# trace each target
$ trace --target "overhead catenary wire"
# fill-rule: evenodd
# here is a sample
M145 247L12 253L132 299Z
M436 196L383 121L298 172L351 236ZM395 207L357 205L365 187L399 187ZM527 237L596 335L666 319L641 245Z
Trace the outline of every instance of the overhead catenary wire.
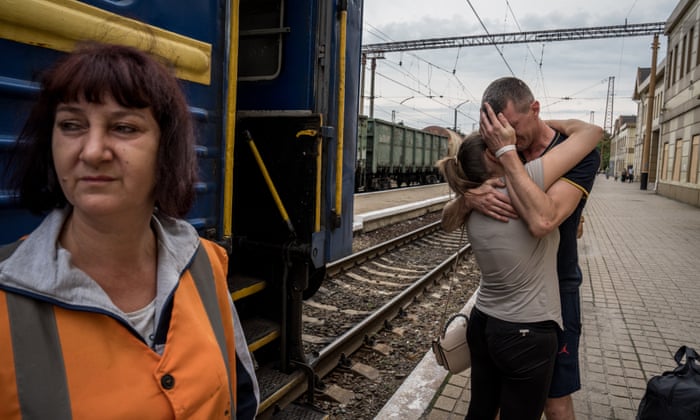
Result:
M478 13L472 5L470 0L466 0L468 4L474 13L477 19L481 25L485 32L489 37L491 36L488 30L483 22L480 17ZM498 45L492 40L492 44L499 54L503 60L506 66L510 70L511 75L516 76L509 64Z
M478 97L471 92L455 71L456 62L453 70L449 70L431 61L426 59L415 53L411 52L409 55L420 61L445 73L451 75L464 95L464 97L469 99L471 102L476 103L480 102L480 96ZM368 32L379 39L389 42L395 42L392 38L381 30L374 26L366 22L363 24L368 27ZM402 73L408 75L419 83L422 83L414 76L409 72L398 70ZM398 64L401 69L406 68L403 64L403 58L400 58ZM396 63L385 57L382 58L387 62ZM459 113L473 119L472 117L465 114L460 111ZM426 88L430 88L427 85L423 84ZM384 77L389 77L385 75Z
M369 41L376 35L380 44L363 44L362 51L368 57L379 58L388 63L394 55L386 53L400 53L401 58L397 65L392 64L388 67L398 66L402 76L390 71L385 71L383 75L401 81L402 77L425 97L443 96L448 108L465 97L475 104L479 102L467 86L483 79L478 71L474 72L474 63L483 63L480 56L471 57L461 47L487 46L514 43L541 43L541 50L535 52L533 47L528 47L523 63L522 74L517 76L529 83L537 97L548 112L569 112L569 110L558 108L554 111L551 105L566 101L583 99L575 95L549 95L544 73L546 69L544 44L555 41L583 40L618 37L643 36L653 33L662 33L666 22L658 22L642 24L629 24L625 21L625 25L621 25L533 31L514 33L441 37L382 43L382 40L389 39L383 32L367 27L371 36L364 38ZM420 56L413 54L402 54L405 52L441 48L457 48L452 60L447 66L439 64L440 57L435 55ZM522 30L516 14L519 10L507 0L503 0L506 7L504 25L505 29L512 24ZM517 52L496 48L501 60L505 57L512 61L512 54ZM530 61L536 66L535 73L528 76ZM491 32L493 28L489 21L480 19L483 26L488 25ZM473 112L473 104L461 110L467 113ZM441 78L437 76L438 71L451 76ZM491 72L499 67L490 63L489 68ZM428 69L415 63L427 63ZM551 59L554 49L548 54ZM399 29L392 26L392 31ZM424 100L423 104L430 106ZM412 61L412 57L419 61ZM618 61L613 58L612 63ZM460 92L464 94L460 99ZM418 106L417 102L411 106Z
M444 108L453 108L453 107L437 99L436 100L436 96L430 95L425 95L424 93L414 89L413 88L385 75L380 72L376 72L376 75L381 77L411 91L420 95L425 98L429 99ZM440 117L436 117L432 115L424 113L426 115L430 116L435 119L438 119L443 122L447 125L450 125L452 122ZM473 121L477 121L472 116L465 114L460 112L460 113ZM406 106L406 105L397 102L399 105ZM415 107L411 109L417 110Z
M599 86L604 83L608 83L608 77L605 78L600 80L600 81L571 94L561 97L559 97L557 101L550 103L546 106L552 106L562 102L574 99L583 100L581 99L592 100L600 100L600 97L592 97L584 98L578 97L579 94L589 90L595 87Z
M544 55L544 51L545 43L541 44L540 56L539 60L535 55L531 48L529 44L526 45L527 50L530 54L536 67L537 79L541 84L543 95L539 96L544 100L548 97L545 82L544 74L542 70ZM505 0L505 4L511 15L516 26L521 33L523 31L521 26L508 0ZM534 89L537 89L537 85L535 85ZM545 102L545 106L550 105Z
M404 56L400 56L399 61L392 60L384 56L382 61L395 71L414 81L420 86L426 89L428 93L411 89L413 92L425 97L442 96L448 96L444 91L442 95L434 95L438 91L431 86L430 82L424 83L410 71L406 70L403 57ZM466 86L455 72L437 64L412 52L407 55L409 55L418 61L427 64L429 68L433 68L451 76L451 77L457 84L464 98L468 98L471 102L476 103L480 101ZM369 29L368 31L374 36L385 41L393 42L390 36L369 23L364 23ZM402 83L392 78L385 74L381 76L398 84ZM474 118L460 111L459 113L473 120ZM445 105L448 109L453 106ZM450 96L455 96L452 92Z
M461 52L461 48L458 48L457 56L453 68L449 70L414 53L409 54L420 62L425 62L429 67L428 76L428 81L424 82L411 71L406 69L405 61L402 55L398 63L385 57L387 64L399 73L412 80L419 86L419 89L412 89L413 92L425 97L434 98L440 91L435 89L432 82L434 74L429 70L432 68L437 69L447 74L451 75L465 96L475 103L480 101L466 86L461 80L457 71L457 65ZM542 44L541 54L539 60L529 46L527 48L529 55L536 67L537 78L538 82L533 87L536 91L539 84L543 93L537 96L543 101L543 108L548 108L554 104L547 103L549 97L543 75L542 68L544 57L544 44ZM493 37L488 31L484 23L470 2L468 1L469 5L496 48L499 54L513 75L512 69L506 60L501 51L493 42ZM370 24L367 24L374 36L381 39L391 41L391 38L383 32ZM515 13L507 0L505 0L508 11L512 17L514 22L518 29L522 29ZM393 80L398 84L402 84L398 81L386 74L382 76L388 80ZM464 115L473 120L471 116L467 115L460 111L460 114ZM442 91L442 96L447 96L446 91ZM562 101L558 101L553 103L555 104Z
M442 97L455 96L453 95L447 95L448 91L441 94L429 84L423 83L419 78L415 77L412 73L405 71L403 66L397 66L395 62L388 60L385 63L388 67L410 79L417 84L418 88L412 87L409 90L421 96L429 98L436 97ZM391 77L386 74L382 74L382 77L392 81L399 85L404 85L404 83ZM463 92L467 92L467 96L473 101L473 96L462 83L461 87ZM457 80L458 84L462 81ZM422 90L424 87L425 91Z
M625 51L625 40L624 37L621 41L617 72L616 76L619 81L621 79L622 71L622 67L623 59ZM634 0L625 18L625 23L627 23L628 19L634 8L636 6L637 0ZM615 99L615 92L613 88L612 92L609 92L610 96L612 96L608 99L614 103ZM612 109L612 104L611 107Z
M439 121L443 123L447 126L451 124L451 121L448 121L443 118L427 112L421 109L402 104L398 101L391 99L385 98L390 102L397 105L409 108L414 112L425 116L430 119L426 121L422 120L413 118L407 120L413 122L417 122L416 126L422 126L435 125L436 121ZM389 112L383 111L387 115L389 115Z

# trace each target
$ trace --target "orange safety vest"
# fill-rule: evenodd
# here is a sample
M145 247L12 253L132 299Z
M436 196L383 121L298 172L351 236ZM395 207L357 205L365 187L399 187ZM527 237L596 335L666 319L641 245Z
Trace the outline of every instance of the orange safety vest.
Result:
M83 310L68 309L21 294L0 290L0 419L68 419L72 418L159 419L167 418L196 419L235 418L236 365L233 320L226 281L227 256L224 250L208 241L202 240L189 269L184 272L173 295L169 326L162 356L157 354L127 326L109 315ZM0 259L7 258L13 249L4 252Z

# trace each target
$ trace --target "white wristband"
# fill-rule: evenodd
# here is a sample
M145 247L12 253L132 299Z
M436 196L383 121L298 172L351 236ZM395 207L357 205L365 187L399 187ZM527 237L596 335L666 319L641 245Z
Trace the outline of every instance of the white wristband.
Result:
M516 149L516 145L512 144L508 145L506 145L502 147L495 152L495 158L499 158L504 154L509 151L515 151Z

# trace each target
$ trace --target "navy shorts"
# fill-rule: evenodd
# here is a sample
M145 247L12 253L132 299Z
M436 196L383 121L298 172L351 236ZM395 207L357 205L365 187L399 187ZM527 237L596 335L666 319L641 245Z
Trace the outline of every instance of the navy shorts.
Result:
M564 329L563 331L558 329L558 347L550 390L549 394L549 398L556 398L565 396L578 391L581 387L579 361L579 343L581 332L580 293L577 287L574 291L569 290L560 292L561 302L561 307Z

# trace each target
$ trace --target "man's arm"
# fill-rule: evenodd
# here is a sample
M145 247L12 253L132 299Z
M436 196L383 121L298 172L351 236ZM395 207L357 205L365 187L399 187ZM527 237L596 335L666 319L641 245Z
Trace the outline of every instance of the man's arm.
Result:
M519 217L508 196L495 188L505 188L507 186L498 178L492 178L483 183L480 187L471 189L464 193L464 200L469 211L476 211L502 222L508 222L509 219L516 219Z
M499 178L494 178L487 181L479 187L469 190L461 196L449 201L443 209L441 224L443 230L450 232L460 227L465 223L472 211L476 211L500 221L506 222L510 219L517 219L518 215L511 204L509 197L496 189L505 187L505 185Z
M575 210L583 194L581 190L564 179L560 179L550 186L546 192L539 188L529 176L516 155L517 165L504 165L504 167L516 168L510 172L507 168L507 187L514 206L525 220L532 235L536 237L543 237L555 229ZM501 160L511 159L504 155ZM508 153L514 155L516 153Z
M567 181L559 178L594 148L602 136L600 127L574 120L556 122L557 128L565 130L571 138L561 145L556 146L542 161L544 174L543 185L539 187L527 173L515 150L510 150L500 154L498 158L491 157L486 159L497 159L505 171L509 195L516 210L525 220L529 230L534 237L541 237L556 229L575 209L583 194L581 190ZM490 150L499 149L505 145L514 143L515 131L500 113L497 117L487 104L486 109L490 115L486 120L482 116L481 129Z
M499 164L505 171L508 191L512 205L524 219L532 235L537 237L542 236L551 231L552 227L558 227L547 222L553 220L554 209L553 202L541 187L536 184L530 177L515 150L516 136L515 131L502 114L495 115L490 105L485 104L481 112L480 131L488 148L484 158L492 164ZM502 149L506 151L495 153ZM506 146L512 147L508 151Z
M527 222L530 232L535 236L543 236L555 229L575 210L584 193L581 187L561 177L578 164L593 151L604 133L600 127L577 120L568 120L564 121L551 121L552 126L568 135L569 139L556 146L542 158L543 174L543 188L547 191L543 194L530 178L515 153L507 153L499 160L505 169L509 193L516 208Z

